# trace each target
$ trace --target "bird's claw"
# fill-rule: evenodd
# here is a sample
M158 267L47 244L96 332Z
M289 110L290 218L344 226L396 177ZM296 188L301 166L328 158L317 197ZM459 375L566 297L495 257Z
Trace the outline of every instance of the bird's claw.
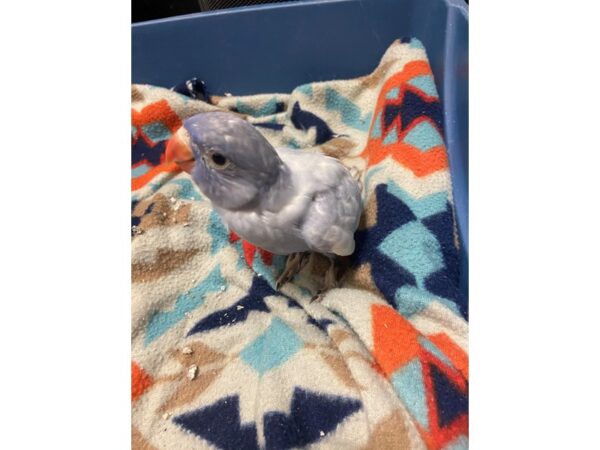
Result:
M279 277L276 281L276 289L279 290L283 285L292 280L296 273L298 273L304 266L307 262L308 259L306 253L296 253L289 255L289 256L286 262L286 265L283 271Z
M284 272L276 281L276 290L280 290L282 286L289 282L293 278L293 274L286 273Z

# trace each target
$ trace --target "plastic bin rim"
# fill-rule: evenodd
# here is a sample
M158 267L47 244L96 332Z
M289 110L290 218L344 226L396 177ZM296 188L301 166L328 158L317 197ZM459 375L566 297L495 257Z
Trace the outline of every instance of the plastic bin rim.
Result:
M328 4L358 2L366 3L370 0L298 0L279 3L275 3L237 7L211 11L193 13L157 19L133 23L131 27L136 28L175 21L188 20L204 17L241 13L248 11L257 11L271 9L277 9L301 7L311 3L318 4ZM463 0L438 0L443 2L450 8L456 9L468 19L468 4Z

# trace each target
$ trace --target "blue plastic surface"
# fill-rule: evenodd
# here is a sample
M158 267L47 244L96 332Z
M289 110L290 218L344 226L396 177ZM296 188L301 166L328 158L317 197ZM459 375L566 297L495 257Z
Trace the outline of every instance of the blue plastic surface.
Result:
M206 81L209 91L217 94L228 92L238 95L273 92L290 92L294 87L308 82L350 78L364 75L374 70L384 52L394 39L405 37L417 37L425 45L445 111L445 131L453 180L453 191L462 250L461 255L462 272L461 289L468 299L468 6L461 0L331 0L327 1L301 1L239 8L196 14L134 24L132 28L132 82L171 87L189 78L198 77Z

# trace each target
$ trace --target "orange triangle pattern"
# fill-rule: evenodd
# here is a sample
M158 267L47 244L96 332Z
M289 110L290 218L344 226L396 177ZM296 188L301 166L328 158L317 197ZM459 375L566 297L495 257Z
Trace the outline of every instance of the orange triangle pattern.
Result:
M142 127L156 122L159 122L166 126L172 134L181 127L182 121L175 111L174 112L167 101L163 99L149 105L138 111L132 108L131 111L132 119L132 125L136 130L135 134L132 139L132 143L142 138L149 147L154 147L158 144L151 140L144 132ZM143 187L158 175L162 173L177 173L182 169L174 163L168 163L164 161L164 154L161 158L161 163L139 177L132 178L131 183L131 189L134 191Z
M253 267L254 258L256 253L258 252L262 258L263 262L267 265L271 265L273 260L273 254L265 250L254 245L249 242L242 239L234 232L230 231L229 239L232 244L240 240L242 241L242 247L246 263L249 267Z
M166 99L164 99L148 105L139 111L132 108L131 112L132 116L132 126L137 128L137 133L135 137L141 136L150 144L154 144L154 142L148 141L141 129L142 126L156 122L160 122L166 126L171 132L174 132L183 125L181 120L175 111L170 106Z
M372 324L374 347L373 354L376 361L381 368L384 374L388 377L400 367L404 365L418 354L420 347L418 340L418 333L411 323L406 320L392 308L385 305L374 304L371 306L372 320Z
M421 364L428 418L429 428L424 428L415 419L415 424L429 449L441 449L460 435L468 436L468 416L466 412L458 416L449 423L444 425L440 425L440 399L436 399L433 378L431 372L433 366L440 373L460 392L466 397L467 393L468 358L464 351L449 338L446 334L440 333L428 337L448 358L456 368L449 367L419 343L418 338L420 333L413 325L390 306L375 304L371 306L374 365L381 374L389 379L401 368L417 358Z
M452 363L461 373L465 379L469 379L468 355L453 341L444 333L439 333L428 336L428 339L432 342L449 358Z
M136 363L132 361L132 365L131 369L132 373L132 403L136 400L146 391L151 387L153 383L153 379Z
M401 104L404 95L408 90L417 93L427 102L440 101L435 97L430 97L407 83L414 77L432 74L428 61L413 61L406 64L404 68L386 81L379 95L369 133L370 137L366 147L360 156L367 160L368 167L378 164L389 157L409 169L418 177L425 176L448 167L448 159L445 146L441 145L432 148L424 152L402 140L415 126L424 121L429 121L432 125L436 126L429 118L423 116L413 121L410 126L406 126L394 144L383 145L386 133L382 132L379 137L372 137L372 132L378 116L382 115L385 107L388 102L398 103L398 100L390 100L385 97L386 93L395 87L399 88ZM397 122L391 125L396 126Z

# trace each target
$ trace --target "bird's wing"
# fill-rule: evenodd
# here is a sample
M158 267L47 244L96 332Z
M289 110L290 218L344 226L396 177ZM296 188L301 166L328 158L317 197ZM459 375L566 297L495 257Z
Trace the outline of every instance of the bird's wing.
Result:
M354 233L358 225L361 209L361 194L359 185L343 167L336 183L316 192L302 224L301 231L304 239L312 250L322 253L331 253L343 256L352 254L355 246L354 239Z

